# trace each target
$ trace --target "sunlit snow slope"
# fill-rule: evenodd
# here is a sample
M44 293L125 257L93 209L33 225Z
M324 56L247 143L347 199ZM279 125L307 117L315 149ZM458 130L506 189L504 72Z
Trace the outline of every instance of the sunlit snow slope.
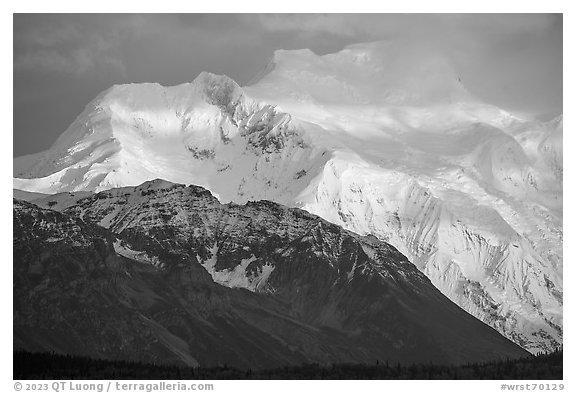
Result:
M156 178L206 187L224 202L267 199L304 209L361 234L371 233L399 248L449 299L532 352L551 349L562 343L562 117L548 123L523 120L471 96L446 56L428 49L400 47L384 42L351 46L338 53L319 56L308 50L277 51L250 87L241 88L228 77L203 73L191 83L170 87L153 84L117 85L97 96L48 151L14 159L14 189L46 193L102 189L137 184Z

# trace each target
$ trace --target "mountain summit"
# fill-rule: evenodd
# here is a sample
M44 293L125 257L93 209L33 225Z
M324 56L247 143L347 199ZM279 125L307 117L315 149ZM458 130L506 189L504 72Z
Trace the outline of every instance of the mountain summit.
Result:
M105 190L113 187L133 186L158 177L172 182L204 186L222 202L243 202L266 199L309 211L359 234L371 234L394 245L447 296L465 310L532 352L553 349L562 343L562 119L547 123L524 120L470 95L447 56L424 48L403 48L388 42L353 45L337 53L319 56L308 50L278 51L250 86L242 88L228 77L203 73L191 83L168 87L152 84L116 85L95 98L48 151L14 159L14 189L46 193Z
M475 100L465 88L447 56L426 47L409 47L396 45L391 42L377 42L368 44L357 44L349 46L337 53L319 56L308 49L287 51L283 50L276 51L269 63L250 84L256 89L269 92L270 97L277 98L283 97L281 93L299 93L302 98L307 97L314 101L339 105L369 104L380 105L422 105Z

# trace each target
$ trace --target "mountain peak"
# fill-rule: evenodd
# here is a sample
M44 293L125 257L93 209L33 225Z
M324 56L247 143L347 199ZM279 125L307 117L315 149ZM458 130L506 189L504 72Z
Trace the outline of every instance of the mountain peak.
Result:
M350 45L338 52L319 56L309 49L289 50L277 50L268 64L251 82L251 89L258 92L279 86L284 89L283 93L295 95L299 97L310 97L319 102L326 103L336 102L341 103L400 105L417 105L429 103L469 101L473 98L463 85L458 73L447 55L438 49L408 45L402 45L387 41L380 41L371 43Z
M177 184L169 181L158 178L156 178L156 179L148 181L147 181L135 188L138 190L164 190L169 189L177 185Z
M238 84L231 78L225 75L219 75L207 72L201 72L193 83L205 97L208 103L218 106L223 106L225 107L239 99L243 95L242 90Z

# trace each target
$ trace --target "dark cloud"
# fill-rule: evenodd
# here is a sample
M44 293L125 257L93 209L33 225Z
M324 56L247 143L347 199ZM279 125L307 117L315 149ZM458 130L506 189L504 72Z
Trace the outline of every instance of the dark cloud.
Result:
M324 32L337 35L350 36L380 39L388 37L425 36L427 40L439 36L445 38L461 38L469 34L476 40L484 36L500 37L509 34L529 33L545 31L555 24L558 16L546 14L291 14L278 14L274 15L259 14L244 16L256 21L268 31L278 31L282 30Z
M291 49L308 48L319 54L334 52L351 43L387 39L402 40L411 45L433 46L451 56L470 91L487 100L508 109L538 116L556 114L562 112L562 15L520 14L332 14L324 15L310 14L280 15L258 14L151 14L141 15L83 14L15 15L14 19L14 155L20 155L34 152L47 148L92 98L112 84L150 81L171 85L193 80L202 70L226 74L245 85L264 65L275 49Z
M119 45L123 39L124 25L117 23L93 24L88 16L74 15L64 18L53 15L46 16L40 15L23 15L21 21L19 16L15 17L14 45L15 43L14 72L32 72L45 74L49 76L53 74L64 74L74 77L81 78L89 76L95 72L110 71L124 74L125 70Z

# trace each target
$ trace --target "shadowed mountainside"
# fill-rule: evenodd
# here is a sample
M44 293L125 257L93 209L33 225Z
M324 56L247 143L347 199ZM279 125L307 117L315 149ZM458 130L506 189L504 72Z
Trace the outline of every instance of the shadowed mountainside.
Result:
M389 244L349 232L314 215L266 201L222 205L204 188L155 180L138 186L109 190L74 200L51 204L55 210L63 202L67 208L59 212L14 199L14 349L46 351L115 360L127 360L206 367L220 365L257 369L311 363L433 362L439 364L455 364L527 356L525 351L465 312L441 294L417 268Z

